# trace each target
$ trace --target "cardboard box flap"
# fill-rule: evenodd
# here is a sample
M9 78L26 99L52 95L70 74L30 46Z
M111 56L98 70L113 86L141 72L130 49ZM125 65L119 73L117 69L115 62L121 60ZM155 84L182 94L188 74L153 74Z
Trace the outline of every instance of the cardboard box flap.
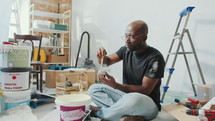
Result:
M163 109L169 113L178 120L181 121L196 121L196 117L194 116L188 115L186 114L186 110L190 108L188 108L182 105L175 103L173 103L168 105L162 106Z

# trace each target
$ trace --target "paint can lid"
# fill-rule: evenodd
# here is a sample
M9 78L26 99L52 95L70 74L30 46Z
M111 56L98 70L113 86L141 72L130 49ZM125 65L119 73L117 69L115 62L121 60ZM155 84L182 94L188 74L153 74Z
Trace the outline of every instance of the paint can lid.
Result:
M71 94L69 95L63 95L59 96L55 99L55 103L58 105L69 106L76 106L85 105L89 105L91 102L91 97L86 94Z

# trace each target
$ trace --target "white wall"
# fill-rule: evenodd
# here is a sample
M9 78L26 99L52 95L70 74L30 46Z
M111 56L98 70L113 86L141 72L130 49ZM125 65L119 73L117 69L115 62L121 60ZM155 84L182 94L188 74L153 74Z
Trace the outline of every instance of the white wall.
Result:
M3 41L8 41L8 37L9 29L10 18L11 10L12 0L0 0L0 15L2 18L0 20L0 44L1 46ZM0 68L2 65L2 56L0 53Z
M124 45L124 43L121 39L120 36L124 34L125 27L132 21L139 19L146 21L149 27L148 44L160 50L166 58L176 27L179 17L179 12L188 6L196 6L191 15L188 25L189 30L192 37L193 41L205 79L207 83L214 83L215 73L215 52L214 48L215 40L215 10L214 6L215 2L214 0L152 0L83 0L73 0L72 5L72 55L72 59L75 60L81 34L84 31L88 31L91 36L91 53L90 58L94 60L94 63L98 66L96 59L96 51L98 47L105 47L109 54L117 51L120 46ZM170 90L186 92L192 92L190 81L184 61L181 55L179 56L175 67L176 69L171 79L169 86L170 86ZM193 56L188 56L188 57L193 75L194 83L201 83L201 79L197 70ZM110 67L112 75L116 77L119 82L121 82L121 73L122 67L120 63ZM86 59L86 45L82 44L82 57ZM190 47L186 41L188 40L186 35L184 39L186 48L190 51ZM167 75L167 71L163 80L163 85L166 85Z
M21 34L30 34L29 31L29 24L30 24L29 20L30 22L29 17L30 19L29 14L29 12L30 0L20 0L19 3L19 12L20 18L19 16L21 29Z

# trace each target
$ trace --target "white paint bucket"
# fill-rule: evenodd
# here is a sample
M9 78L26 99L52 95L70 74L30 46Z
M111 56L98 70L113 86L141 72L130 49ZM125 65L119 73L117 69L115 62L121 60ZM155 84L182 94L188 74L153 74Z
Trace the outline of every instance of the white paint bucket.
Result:
M32 47L30 46L12 46L13 49L11 49L13 50L7 53L4 53L2 59L3 57L3 65L2 65L4 68L11 67L25 68L29 68L30 67L31 57L32 51Z
M2 68L1 71L2 71L1 75L2 79L1 78L2 82L2 90L11 91L18 91L25 90L29 89L29 71L32 69L28 68Z
M25 103L30 106L31 90L29 89L30 90L20 91L3 91L3 95L5 102L5 110L15 107L21 104Z
M55 99L55 102L57 105L58 119L61 121L82 121L82 117L83 117L86 110L86 108L91 102L91 97L85 94L73 94L69 95L65 95L59 96Z

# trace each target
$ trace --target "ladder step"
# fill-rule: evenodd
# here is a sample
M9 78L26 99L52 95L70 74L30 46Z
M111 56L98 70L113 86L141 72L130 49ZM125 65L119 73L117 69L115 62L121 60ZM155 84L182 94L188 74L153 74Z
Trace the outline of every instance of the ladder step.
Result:
M175 52L171 53L167 53L170 55L181 54L193 54L193 52L179 52L177 53Z
M17 10L13 10L15 9L12 10L10 11L15 13L19 11Z
M19 27L21 25L19 24L10 24L10 26L14 26Z
M180 39L181 35L179 34L175 36L174 35L173 39Z

